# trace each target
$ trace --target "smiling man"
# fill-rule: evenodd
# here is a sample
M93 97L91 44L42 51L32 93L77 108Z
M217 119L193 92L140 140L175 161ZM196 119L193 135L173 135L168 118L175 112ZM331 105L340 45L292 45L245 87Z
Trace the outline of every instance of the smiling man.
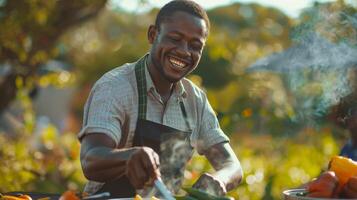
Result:
M205 155L215 169L215 174L204 173L197 181L193 187L200 189L215 195L223 195L238 185L242 178L241 166L230 145L227 137L223 132L204 92L185 77L197 67L209 32L210 24L206 12L199 5L192 1L182 0L168 2L158 13L155 24L149 27L147 36L151 47L148 53L135 62L126 64L107 73L97 81L92 90L85 106L83 126L79 136L81 143L81 162L84 174L90 181L84 190L90 194L102 192L110 192L113 197L132 197L137 193L143 194L151 191L155 179L162 179L166 186L174 193L180 189L185 166L195 150L201 155Z

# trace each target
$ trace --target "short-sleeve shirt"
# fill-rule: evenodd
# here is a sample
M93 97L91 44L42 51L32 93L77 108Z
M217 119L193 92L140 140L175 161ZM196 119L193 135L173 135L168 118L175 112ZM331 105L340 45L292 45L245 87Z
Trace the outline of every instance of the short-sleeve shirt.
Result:
M138 117L138 94L135 73L135 66L136 62L125 64L108 72L99 79L94 85L85 104L82 129L78 135L80 141L86 134L97 133L105 134L115 141L117 148L125 148L132 147L135 129ZM165 106L155 87L146 65L145 67L145 73L147 88L147 112L146 116L147 120L169 126L179 130L192 132L190 137L191 145L200 154L213 145L220 143L229 141L228 137L224 134L220 127L216 116L212 108L207 99L205 92L188 79L184 78L174 84L174 88L170 97ZM90 194L99 190L103 183L89 181L85 190ZM187 113L188 125L186 123L179 104L181 100L184 104Z

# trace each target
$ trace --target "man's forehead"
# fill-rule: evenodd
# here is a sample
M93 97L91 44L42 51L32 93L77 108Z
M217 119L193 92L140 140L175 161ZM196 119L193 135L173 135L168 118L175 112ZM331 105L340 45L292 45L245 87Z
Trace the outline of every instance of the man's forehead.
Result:
M204 19L200 17L184 11L175 11L169 15L165 16L162 21L162 23L168 22L175 23L181 20L189 20L193 22L198 25L201 25L207 29L207 25Z
M201 18L192 14L182 11L175 11L175 12L164 18L163 19L160 25L160 28L171 29L175 29L180 28L180 30L185 29L190 29L188 28L194 29L195 32L202 32L203 35L207 36L208 34L208 30L207 25L204 19ZM186 25L183 27L179 27L183 25Z

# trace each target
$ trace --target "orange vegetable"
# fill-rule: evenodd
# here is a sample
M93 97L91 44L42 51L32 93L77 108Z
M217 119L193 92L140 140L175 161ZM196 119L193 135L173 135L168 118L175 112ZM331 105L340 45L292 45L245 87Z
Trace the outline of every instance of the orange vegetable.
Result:
M337 190L338 194L346 183L347 183L348 179L352 177L353 176L357 175L357 162L354 161L348 158L341 156L334 156L331 160L329 164L329 170L334 171L339 181L339 185Z
M334 172L332 171L328 171L323 173L322 173L318 178L309 183L305 188L309 191L308 192L307 196L310 197L329 198L335 197L336 195L335 190L338 184L338 180Z
M27 195L22 194L18 197L25 200L32 200L32 198L28 195Z
M80 200L80 198L76 196L75 192L70 190L68 190L62 194L59 200Z
M134 200L142 200L142 197L141 196L137 194L136 196L135 194Z
M24 195L24 194L13 196L15 195L4 195L0 194L0 200L32 200L32 198L28 195Z

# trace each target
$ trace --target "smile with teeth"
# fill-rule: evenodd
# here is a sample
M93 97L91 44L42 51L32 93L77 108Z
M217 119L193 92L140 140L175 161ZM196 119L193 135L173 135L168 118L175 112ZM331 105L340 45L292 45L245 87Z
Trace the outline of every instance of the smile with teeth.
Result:
M182 68L186 67L186 63L183 62L173 58L170 58L169 60L170 62L174 67L182 69Z

